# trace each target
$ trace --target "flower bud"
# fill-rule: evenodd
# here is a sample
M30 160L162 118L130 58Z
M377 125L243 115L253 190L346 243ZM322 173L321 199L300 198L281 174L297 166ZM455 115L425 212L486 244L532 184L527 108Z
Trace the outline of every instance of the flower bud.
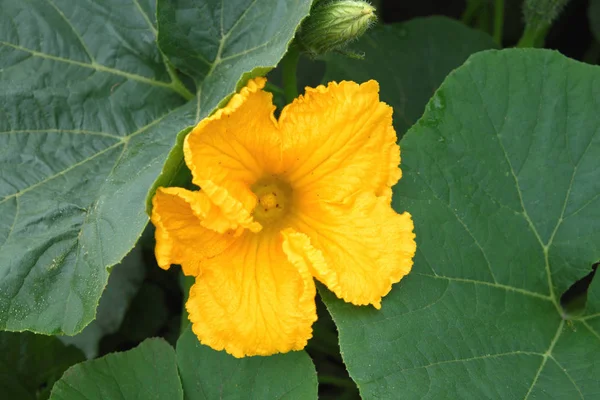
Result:
M523 5L523 13L526 25L529 29L536 30L547 29L557 17L569 0L526 0Z
M365 1L353 0L343 0L329 1L324 0L316 2L310 14L302 24L297 36L298 43L303 51L314 57L335 50L339 50L352 41L360 37L376 21L375 8Z

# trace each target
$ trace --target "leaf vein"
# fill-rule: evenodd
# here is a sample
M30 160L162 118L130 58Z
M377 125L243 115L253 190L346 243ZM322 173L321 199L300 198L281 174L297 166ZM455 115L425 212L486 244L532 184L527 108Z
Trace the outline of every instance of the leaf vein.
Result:
M20 196L27 192L32 190L58 177L62 176L72 170L82 165L123 144L123 142L118 142L98 152L93 155L58 172L15 193L8 195L4 197L0 200L0 205L6 201L11 198Z
M0 250L5 246L9 239L15 227L19 212L20 205L19 204L18 198L19 197L15 198L16 206L14 218L8 233L5 240L4 241L0 247Z
M432 363L424 365L407 368L400 369L376 378L372 380L362 383L363 384L371 384L380 380L384 379L388 377L396 374L400 374L408 371L412 371L420 369L426 369L440 365L468 362L510 356L516 355L520 355L543 356L542 353L526 351L521 351L517 350L517 351L508 352L504 353L490 354L459 359L446 360Z
M29 53L33 56L73 65L119 76L143 83L168 89L178 92L174 87L172 82L168 83L149 78L139 75L108 67L95 63L86 63L48 54L3 41L0 41L0 45L13 48L25 52Z
M584 399L584 396L579 387L568 372L566 368L565 368L551 355L549 356L563 372L567 377L576 389L581 399Z
M435 198L441 203L446 206L449 211L453 214L456 219L472 239L473 241L480 251L486 263L492 279L494 283L498 283L494 273L490 262L483 248L477 239L463 220L459 216L457 212L446 202L441 199L425 179L419 174L414 174L418 176L429 189Z
M600 334L588 324L586 320L581 320L582 324L597 338L600 340Z
M85 43L82 37L71 22L65 15L59 7L51 0L46 0L56 11L67 24L77 38L86 54L90 60L92 64L96 63L95 59L91 53L89 49Z
M469 68L466 69L472 83L476 87L476 91L478 95L484 112L487 118L489 123L493 130L515 183L515 186L523 212L523 216L527 222L531 230L534 234L543 250L545 258L545 267L550 295L555 306L560 313L560 307L557 303L553 285L551 272L549 267L548 252L546 247L543 242L528 213L524 203L523 196L519 183L518 178L500 136L499 133L492 120L480 89L473 76Z
M39 130L20 130L0 131L0 135L5 134L16 134L29 133L33 134L40 133L58 133L77 134L95 136L100 136L107 137L123 141L123 136L116 135L108 133L102 132L83 130L56 129L41 129Z
M138 0L132 0L134 4L139 11L140 13L147 23L150 29L156 37L157 35L157 30L154 25L151 21L149 17L144 11L140 5Z
M122 137L120 141L81 161L72 165L65 169L45 179L27 187L18 192L11 194L0 199L0 205L11 198L20 196L20 195L46 183L51 180L63 175L68 172L109 151L123 144L126 145L131 138L144 132L148 129L162 121L165 118L171 114L174 110L171 111L158 118L129 135Z
M472 284L488 286L500 289L507 291L511 291L532 297L538 298L543 300L550 301L552 300L550 296L527 290L506 285L496 283L463 278L450 277L439 275L432 275L420 273L412 273L415 275L419 275L428 277L436 279L442 279L446 280Z
M552 340L548 349L542 356L542 361L526 394L523 400L527 400L529 397L533 389L537 382L542 371L556 344L561 335L564 324L564 320L561 320L558 328Z

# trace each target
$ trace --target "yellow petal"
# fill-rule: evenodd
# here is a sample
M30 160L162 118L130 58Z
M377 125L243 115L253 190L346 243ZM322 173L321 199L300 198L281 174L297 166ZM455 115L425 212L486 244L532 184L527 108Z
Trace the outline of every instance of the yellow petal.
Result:
M239 234L232 230L222 234L208 228L204 223L210 215L213 226L221 224L229 224L225 218L219 217L220 211L208 199L202 192L193 192L180 188L159 188L153 199L153 207L151 219L156 228L155 234L156 242L155 254L160 267L167 270L171 264L180 264L185 275L197 275L201 264L207 259L221 253L229 246Z
M314 89L306 88L306 93L284 108L279 119L283 141L283 164L286 171L288 181L293 183L295 189L313 197L317 200L334 201L342 201L359 191L370 191L391 201L391 188L400 178L401 172L398 166L400 162L399 148L396 144L397 137L392 126L392 108L379 101L379 87L376 81L370 81L360 85L353 82L344 81L338 84L334 82Z
M296 248L303 248L305 257L310 260L311 271L316 278L323 283L340 298L357 305L373 304L378 309L381 305L381 298L391 290L391 285L397 282L411 270L416 247L411 216L407 213L399 214L392 210L386 198L367 193L363 193L357 196L353 204L312 204L310 209L306 209L295 217L295 230L286 230L284 234L287 240L296 243Z
M256 197L248 187L265 174L276 169L280 163L280 141L276 121L273 115L275 107L272 103L272 95L261 90L267 80L263 78L257 78L249 81L248 85L232 97L227 106L217 111L211 116L201 121L186 138L184 144L185 160L193 175L193 183L201 187L209 198L217 205L233 211L227 215L241 226L256 231L260 230L260 225L251 220L251 213L256 204Z
M259 355L268 355L303 349L312 334L312 324L316 318L314 281L303 258L289 249L285 252L282 247L282 236L275 230L266 230L257 234L246 231L239 239L222 254L203 264L202 272L191 289L189 299L186 305L194 332L202 343L218 350L224 350L236 357Z

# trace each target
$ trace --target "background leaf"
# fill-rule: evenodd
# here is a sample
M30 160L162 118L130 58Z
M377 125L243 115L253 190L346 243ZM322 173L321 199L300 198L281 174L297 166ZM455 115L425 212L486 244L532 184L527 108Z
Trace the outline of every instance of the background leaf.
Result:
M591 29L593 34L596 41L600 41L600 0L590 0L589 4L588 15Z
M600 69L562 57L559 53L542 50L509 50L476 54L449 76L429 103L425 114L401 141L404 177L395 188L394 208L411 212L415 222L418 248L413 271L384 299L381 311L347 305L323 289L322 294L338 326L343 357L364 398L490 398L596 398L599 394L600 314L588 314L566 319L557 300L570 285L591 271L591 264L600 258L600 117L597 111L600 92ZM589 297L587 306L597 310L597 298Z
M156 44L154 1L95 0L75 3L67 0L0 0L0 191L0 330L29 330L51 334L76 334L93 319L98 301L108 279L107 268L117 263L132 249L148 220L144 211L146 194L159 174L179 131L209 114L236 86L242 75L258 67L272 67L282 57L299 21L307 14L310 1L298 1L283 5L238 2L228 14L205 14L210 24L195 23L187 26L189 38L196 40L200 34L206 43L221 43L220 61L215 61L203 80L194 74L199 90L198 101L186 102L192 96L180 82L172 65L164 60ZM189 14L182 3L170 2L166 14L180 17ZM229 31L226 37L211 28L222 22ZM248 29L261 27L261 35L248 35ZM178 30L177 40L187 41ZM200 71L204 64L198 59L196 66ZM273 41L264 39L274 32ZM185 22L170 21L184 27Z
M167 399L171 400L183 399L183 394L178 374L175 353L170 345L162 339L148 339L134 349L121 353L114 353L98 359L84 362L69 369L53 388L51 396L51 400L96 400L113 399L132 400L137 399L152 400Z
M84 356L76 347L63 345L57 338L25 332L21 333L0 332L0 393L3 399L9 399L28 400L32 399L39 400L47 399L54 382L59 379L65 370L72 365L84 360Z
M275 355L267 357L250 357L238 359L222 351L218 352L200 344L193 332L188 328L182 335L177 344L177 358L186 400L233 399L241 398L266 400L273 399L317 399L317 379L315 369L308 355L302 351Z
M496 47L492 38L484 33L467 27L457 21L444 17L416 18L406 23L380 25L371 30L356 43L351 45L350 50L365 54L365 60L351 59L341 55L331 55L326 58L326 72L322 82L347 79L362 82L375 78L380 84L380 98L394 108L394 126L400 138L422 115L425 105L450 71L459 66L473 53Z
M78 334L74 336L61 336L60 340L64 343L73 345L81 349L88 359L95 358L98 354L100 340L106 335L117 332L132 300L138 291L145 275L144 266L141 248L136 246L124 259L111 270L107 285L103 293L98 306L95 319Z
M245 75L240 84L251 76L263 75L277 65L292 39L297 28L303 18L307 16L311 5L311 0L293 0L289 1L271 0L256 1L252 0L209 0L200 2L192 0L158 0L159 46L174 66L193 78L197 85L197 120L204 118L225 98L235 92L240 76Z
M168 311L165 305L164 291L157 285L149 283L143 285L131 304L126 317L123 322L122 330L129 340L136 342L142 341L144 338L154 336L158 333L159 329L164 325L168 317Z

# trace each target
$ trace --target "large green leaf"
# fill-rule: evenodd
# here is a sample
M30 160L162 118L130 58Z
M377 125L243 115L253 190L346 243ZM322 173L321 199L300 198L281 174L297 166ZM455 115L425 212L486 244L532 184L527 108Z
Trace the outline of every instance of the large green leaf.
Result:
M65 346L55 337L39 335L28 332L19 333L7 332L0 332L0 393L3 399L28 400L40 400L47 399L53 384L57 381L68 367L83 360L84 356L79 350L71 346Z
M495 47L493 39L483 32L471 29L456 21L443 17L416 18L405 23L378 26L367 33L355 44L350 45L352 50L364 53L365 60L357 60L339 55L332 55L327 58L324 81L347 79L362 82L371 79L377 80L381 87L381 99L394 107L394 125L399 138L420 118L428 101L450 71L459 66L473 53Z
M245 34L255 25L258 14L269 14L273 9L264 3L240 4L232 12L235 20L220 13L205 17L233 28L221 57L238 56L215 62L212 73L196 81L201 92L197 101L186 102L191 96L178 80L171 65L165 62L156 44L154 1L93 0L73 3L67 0L0 0L0 204L0 329L72 334L77 333L94 318L96 305L108 278L107 268L119 262L133 246L147 222L144 200L180 131L211 112L236 86L242 75L258 66L271 67L281 58L297 24L308 12L308 0L288 9L295 18L288 18L281 12L260 22L266 33L281 31L274 42L266 41L256 50L255 35ZM185 32L193 39L201 31L208 43L226 43L221 33L205 29L205 25L196 23ZM169 11L185 16L185 10L171 1ZM274 9L285 12L285 5ZM198 61L198 70L205 65Z
M598 111L600 92L600 68L582 64L547 50L509 50L483 52L474 56L447 78L428 105L425 114L401 141L404 177L395 188L394 208L409 211L414 217L418 248L413 271L384 299L381 311L344 304L324 289L322 294L338 326L343 357L364 398L494 398L592 399L600 396L600 313L600 296L589 296L587 312L579 317L565 316L558 302L561 294L573 283L590 272L592 264L600 259L600 115Z
M159 46L175 67L192 77L196 81L198 89L197 104L198 119L214 109L222 100L235 91L237 82L241 75L252 76L263 75L276 65L286 51L300 22L307 16L312 0L234 0L208 0L204 1L186 0L158 0Z
M108 277L107 267L118 263L135 243L147 221L144 211L145 194L158 173L178 131L194 120L194 103L187 106L176 85L169 82L169 75L154 41L155 27L150 23L151 9L146 15L137 3L118 0L76 3L65 0L41 1L0 0L0 169L0 329L75 334L94 318L96 306Z
M218 352L200 344L193 332L188 328L180 338L177 344L177 358L186 400L238 399L242 398L267 400L272 399L317 399L317 379L314 366L305 352L293 352L266 357L253 357L237 359L223 351Z
M183 399L183 393L177 369L175 353L170 345L162 339L148 339L134 349L121 353L114 353L101 358L84 362L69 369L52 389L50 400L101 400L110 399L133 400L139 399L150 400L160 400L165 399L172 400Z

